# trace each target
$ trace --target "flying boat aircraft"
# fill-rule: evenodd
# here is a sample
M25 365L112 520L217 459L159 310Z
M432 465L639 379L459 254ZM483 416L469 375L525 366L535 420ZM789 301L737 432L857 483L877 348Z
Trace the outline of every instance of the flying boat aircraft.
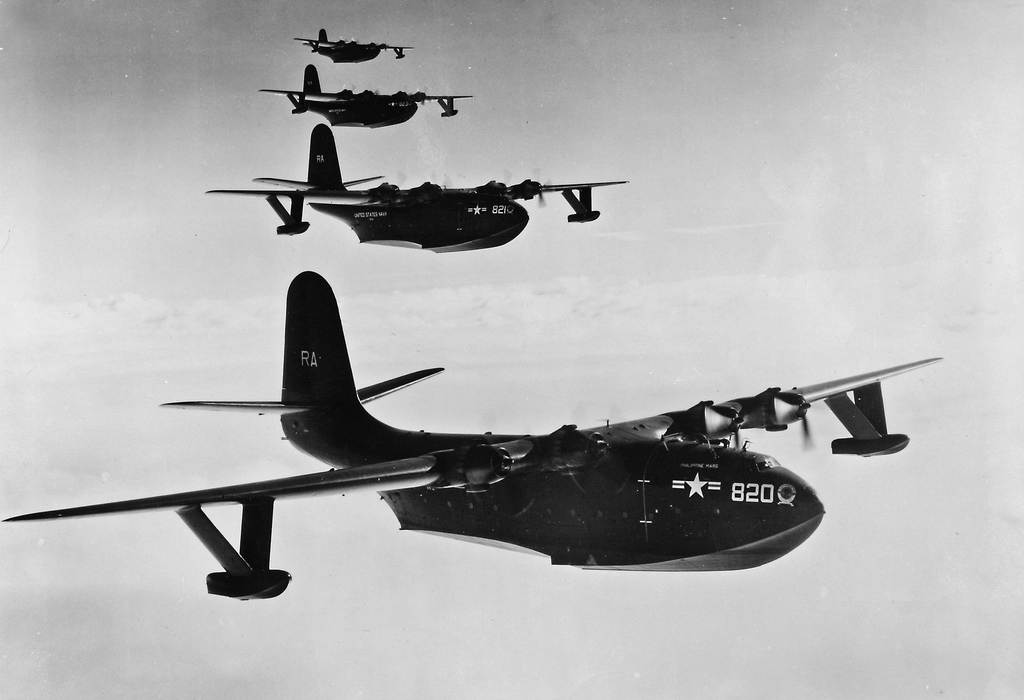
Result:
M391 94L380 94L368 90L357 93L347 89L336 93L324 93L321 88L318 73L314 65L308 65L305 70L302 91L264 89L260 92L285 95L294 106L293 115L309 111L323 116L333 126L365 127L376 128L398 124L409 120L417 111L419 105L434 100L442 107L442 117L453 117L459 112L454 107L455 99L469 99L471 95L428 95L422 92L411 93L399 92Z
M311 225L302 219L305 200L313 200L310 208L342 220L353 229L361 242L424 249L440 253L496 247L509 242L523 231L529 220L528 212L514 200L542 198L545 192L559 191L574 211L567 221L580 223L594 221L600 214L592 206L592 188L626 183L622 181L550 185L528 180L512 185L492 181L475 188L446 188L428 182L411 189L402 189L386 182L367 190L349 190L347 186L380 178L375 177L343 183L334 137L328 125L318 124L311 133L307 181L260 177L256 182L286 187L291 190L212 190L207 193L264 197L283 222L277 229L278 234L293 235L305 232ZM290 200L288 208L282 203L282 199Z
M396 515L401 527L541 554L557 564L593 569L657 571L735 570L759 566L780 558L806 540L820 524L825 510L811 485L771 457L738 446L740 429L781 430L804 419L813 402L824 401L852 435L832 442L833 453L867 456L890 454L906 448L908 437L888 432L879 381L937 362L935 358L785 391L778 388L724 402L702 401L688 409L669 411L645 418L584 429L567 424L548 434L450 434L393 428L377 420L363 407L366 401L437 373L428 369L357 391L335 296L326 280L311 271L294 278L287 296L281 401L196 401L166 405L188 409L236 410L278 414L286 437L297 449L327 464L328 470L264 481L110 503L32 513L7 520L40 520L157 509L174 510L225 570L207 576L208 593L240 599L267 598L282 594L292 578L287 571L269 568L275 503L285 498L362 490L378 491ZM239 546L234 546L210 520L203 508L224 503L242 505Z
M405 51L414 48L407 46L392 46L387 44L369 43L361 43L354 40L347 41L343 40L333 41L328 40L326 30L321 27L317 39L294 38L310 47L312 52L328 57L335 63L355 63L368 61L374 59L384 50L394 51L397 59L405 58Z

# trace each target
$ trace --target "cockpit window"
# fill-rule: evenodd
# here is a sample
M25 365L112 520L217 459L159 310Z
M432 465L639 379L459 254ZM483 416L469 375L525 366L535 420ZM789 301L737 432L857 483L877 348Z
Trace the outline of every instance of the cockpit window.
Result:
M742 453L750 465L758 471L766 471L781 466L772 456L750 452Z

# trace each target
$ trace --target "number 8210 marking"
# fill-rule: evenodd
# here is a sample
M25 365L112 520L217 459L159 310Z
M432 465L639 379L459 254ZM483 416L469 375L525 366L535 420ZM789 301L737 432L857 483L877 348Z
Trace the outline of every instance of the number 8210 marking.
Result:
M775 489L773 484L745 483L732 483L731 497L733 501L742 502L767 503L773 503L775 496Z

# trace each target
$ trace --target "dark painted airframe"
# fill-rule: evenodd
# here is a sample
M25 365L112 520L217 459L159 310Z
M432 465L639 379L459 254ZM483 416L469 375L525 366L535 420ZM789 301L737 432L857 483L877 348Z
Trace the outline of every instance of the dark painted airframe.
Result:
M258 182L288 187L292 190L213 190L208 193L253 196L266 199L282 221L277 234L293 235L305 232L310 224L302 219L304 201L313 199L310 208L342 220L354 230L361 242L442 252L466 251L500 246L514 239L524 230L529 220L528 212L515 200L542 197L545 192L559 191L575 212L567 220L576 224L593 221L601 215L592 206L592 188L626 183L624 181L547 185L531 180L512 185L492 181L476 188L445 188L429 182L408 190L386 183L368 190L350 190L349 186L378 178L370 178L348 182L343 182L333 133L328 125L318 124L311 133L307 181L259 177ZM291 200L286 208L282 199Z
M405 58L405 51L414 47L406 46L392 46L387 44L369 43L362 43L354 40L348 41L343 40L335 41L328 40L326 30L321 28L316 39L294 38L298 41L310 47L312 52L328 57L335 63L355 63L368 61L374 59L384 50L390 50L394 52L397 59Z
M243 599L273 597L284 591L292 576L269 565L274 505L281 498L365 489L380 492L405 529L418 530L543 554L553 562L586 568L661 571L733 570L754 567L776 560L806 540L820 524L825 510L812 487L768 456L729 446L740 429L778 430L803 419L811 403L823 399L853 435L833 443L833 452L867 456L892 453L906 447L907 436L887 433L879 380L936 362L936 358L789 391L772 390L722 403L701 402L689 409L582 430L568 424L547 435L503 434L448 434L393 428L371 417L362 403L438 372L429 369L357 391L335 297L325 279L306 271L292 281L287 300L282 401L260 402L186 402L169 406L279 414L286 437L296 448L329 465L329 470L267 481L24 515L9 520L37 520L152 509L174 509L225 569L207 576L208 593ZM235 549L206 516L203 507L222 503L242 504L240 544Z
M417 111L420 104L435 101L442 107L442 117L454 117L458 112L454 105L456 99L469 99L470 95L428 95L422 92L411 93L401 92L390 94L381 94L367 90L360 92L345 90L335 93L323 93L315 66L309 64L305 70L302 91L264 89L260 92L285 95L293 105L292 114L311 112L323 116L332 126L378 128L407 122Z

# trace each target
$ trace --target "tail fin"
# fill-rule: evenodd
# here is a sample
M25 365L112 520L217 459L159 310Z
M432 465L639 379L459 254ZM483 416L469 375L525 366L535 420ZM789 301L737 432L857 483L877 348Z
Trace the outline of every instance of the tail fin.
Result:
M318 124L311 133L307 183L316 187L343 190L344 188L334 137L330 127L324 124Z
M310 64L305 69L303 85L303 94L316 95L322 94L318 73L314 65Z
M335 405L347 411L364 411L358 398L336 300L330 285L318 274L308 271L300 274L291 283L287 298L282 397L282 404Z
M328 41L326 30L323 28L319 29L318 42L323 43L327 43Z

